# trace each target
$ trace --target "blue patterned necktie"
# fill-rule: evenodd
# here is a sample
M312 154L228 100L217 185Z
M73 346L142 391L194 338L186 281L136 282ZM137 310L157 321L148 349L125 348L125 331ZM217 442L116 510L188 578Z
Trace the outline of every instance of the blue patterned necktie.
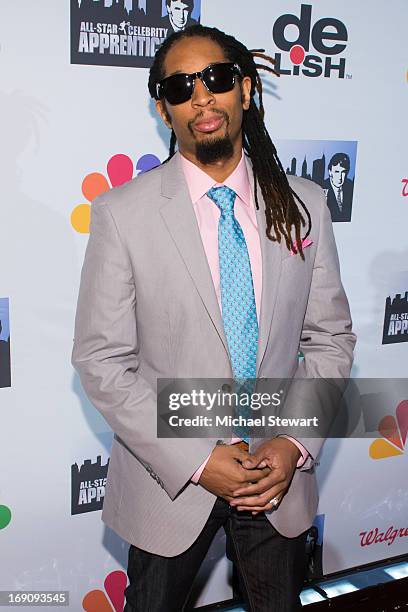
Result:
M218 229L218 241L222 313L224 328L228 344L234 378L238 384L240 389L247 393L251 392L254 380L247 380L256 378L256 362L258 339L258 325L254 289L249 256L246 241L241 227L234 215L234 208L236 193L226 186L211 188L206 194L217 205L221 212ZM244 428L234 428L234 433L248 442L248 430ZM245 416L250 416L250 410L241 408L238 413Z

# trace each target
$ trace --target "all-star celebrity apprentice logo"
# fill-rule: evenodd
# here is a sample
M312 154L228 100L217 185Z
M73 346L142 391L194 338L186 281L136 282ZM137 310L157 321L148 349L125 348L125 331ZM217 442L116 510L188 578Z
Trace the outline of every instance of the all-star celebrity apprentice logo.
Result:
M101 456L98 456L96 462L92 463L90 459L86 459L80 467L75 462L71 467L71 514L73 515L102 509L105 493L105 489L109 460L103 466L101 462Z
M390 295L386 299L382 344L387 344L404 342L408 342L408 289L404 294L400 293L395 295L392 300Z
M314 22L312 18L312 6L307 4L301 4L300 16L292 14L281 15L274 23L272 32L274 43L281 52L275 53L275 68L282 75L291 75L296 76L303 75L309 77L323 77L351 78L351 74L346 74L346 59L344 55L348 39L348 32L344 23L335 17L325 17Z
M165 39L175 31L181 30L200 21L201 0L70 0L71 12L71 64L143 67L150 67L156 52Z

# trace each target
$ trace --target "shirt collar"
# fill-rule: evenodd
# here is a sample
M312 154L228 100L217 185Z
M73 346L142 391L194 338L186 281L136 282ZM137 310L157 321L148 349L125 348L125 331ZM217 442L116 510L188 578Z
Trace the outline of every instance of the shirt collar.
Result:
M334 184L331 178L330 177L330 182L332 187L335 192L339 192L342 191L343 185L339 187L335 185Z
M250 207L251 199L251 191L245 159L244 152L242 151L241 159L234 171L231 174L223 183L218 183L211 177L192 162L185 158L180 152L180 158L183 171L187 184L192 202L196 204L212 187L224 185L233 190L246 206Z

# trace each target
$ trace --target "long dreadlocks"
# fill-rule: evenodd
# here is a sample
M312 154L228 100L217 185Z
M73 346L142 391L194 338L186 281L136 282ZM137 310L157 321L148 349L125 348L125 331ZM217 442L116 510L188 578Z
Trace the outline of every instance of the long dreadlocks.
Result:
M151 97L156 98L156 85L164 76L164 62L168 52L175 43L184 38L199 37L211 39L220 46L228 60L239 65L244 76L249 76L251 80L250 105L248 110L244 110L242 127L244 152L251 158L254 177L254 192L256 206L259 210L257 187L258 183L265 203L265 213L267 224L266 234L269 239L280 243L283 235L288 250L292 250L294 245L291 236L292 226L295 230L296 250L304 261L301 233L301 227L305 227L305 220L299 208L298 203L303 208L308 220L308 229L303 239L309 235L311 230L311 216L306 206L290 186L274 145L265 126L262 83L258 71L260 69L279 75L270 65L257 63L260 58L273 66L274 60L265 54L263 49L248 50L244 45L233 37L217 29L197 24L175 33L166 39L157 52L150 70L148 86ZM169 151L169 159L174 155L177 139L172 129ZM255 93L258 93L259 108L254 99ZM271 232L273 226L275 237Z

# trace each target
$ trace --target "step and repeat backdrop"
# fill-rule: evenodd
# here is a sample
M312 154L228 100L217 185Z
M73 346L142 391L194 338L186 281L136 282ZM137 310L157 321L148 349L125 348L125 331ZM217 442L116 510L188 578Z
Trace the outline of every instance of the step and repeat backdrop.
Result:
M169 134L158 118L147 90L148 69L157 48L172 31L198 21L232 33L250 48L264 48L274 58L281 77L264 77L266 121L286 172L316 181L326 192L338 248L344 285L349 298L357 341L353 378L402 379L408 374L408 106L408 59L406 48L407 0L356 2L278 0L38 0L0 0L0 212L0 415L1 419L0 470L0 590L70 591L69 610L122 611L128 546L102 524L100 519L113 432L89 403L70 364L75 310L81 268L89 230L90 209L95 196L156 166L167 156ZM320 494L319 510L310 533L310 575L326 574L408 552L407 434L408 393L396 385L383 410L387 427L379 418L372 426L373 438L327 439L317 469ZM225 556L225 538L220 531L212 546L191 594L195 607L231 597L231 565Z

